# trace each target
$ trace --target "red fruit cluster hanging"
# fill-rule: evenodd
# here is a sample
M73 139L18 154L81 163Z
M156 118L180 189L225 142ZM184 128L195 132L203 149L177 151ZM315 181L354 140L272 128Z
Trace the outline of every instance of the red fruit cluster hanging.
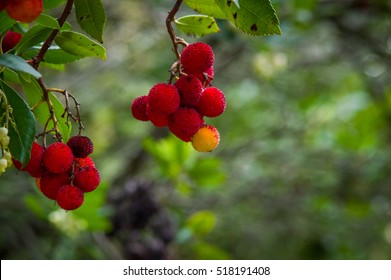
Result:
M74 210L80 207L84 201L84 193L94 191L98 186L100 182L100 175L93 161L89 156L93 151L94 147L92 142L87 136L74 136L69 139L67 143L57 142L51 144L45 148L40 145L35 141L32 146L30 160L26 166L22 168L21 163L13 159L15 167L20 170L28 172L32 177L36 178L36 182L39 189L46 197L57 202L58 205L65 210Z
M21 22L28 23L32 21L38 17L41 13L43 8L42 0L0 0L0 11L6 9L8 16L13 19Z
M224 112L226 105L225 97L222 91L215 87L211 86L214 75L213 65L214 61L214 56L212 48L208 44L201 42L197 42L186 46L183 50L179 60L180 65L178 75L174 84L166 83L158 83L151 88L148 95L140 96L134 99L131 106L131 111L134 118L143 121L150 121L157 127L163 127L168 126L169 130L177 137L186 142L192 142L193 146L197 151L204 152L212 151L218 145L220 137L216 128L204 130L197 135L197 142L195 146L193 139L200 129L206 127L210 128L213 126L204 124L204 117L208 117L212 118L220 115Z

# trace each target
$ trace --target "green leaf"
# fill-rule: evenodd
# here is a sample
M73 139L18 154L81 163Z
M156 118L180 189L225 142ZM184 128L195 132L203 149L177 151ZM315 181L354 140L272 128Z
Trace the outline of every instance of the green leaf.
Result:
M49 48L47 52L45 53L44 62L46 63L59 65L57 64L63 64L70 63L76 61L80 59L80 57L70 54L64 51L55 45L54 47ZM34 57L38 54L40 48L32 48L25 51L22 56L27 59Z
M43 0L43 7L46 9L50 9L58 6L66 2L66 0Z
M45 27L46 27L54 29L60 29L60 25L59 25L57 20L55 18L45 14L41 14L35 21L39 24Z
M23 77L19 77L24 90L28 104L32 107L34 107L33 113L39 122L43 125L45 125L50 116L48 106L44 101L37 106L36 106L43 98L43 92L41 88L36 80L27 80ZM71 131L71 123L67 124L66 119L61 117L64 111L64 105L58 100L56 96L49 92L50 99L53 105L54 113L58 122L58 128L63 137L63 141L67 141L69 139ZM53 129L54 127L53 121L48 124L48 130Z
M203 15L194 15L190 16L184 16L174 21L179 30L187 34L196 36L200 37L208 34L221 32L214 18L209 16Z
M106 51L104 47L98 43L90 39L84 35L76 32L70 31L63 31L59 34L58 34L55 40L58 46L66 52L80 57L97 57L103 60L107 59L106 58Z
M11 121L8 125L9 134L10 140L9 148L12 155L15 159L19 161L24 165L29 161L30 157L31 147L35 137L35 120L33 115L29 107L21 96L13 89L9 86L3 81L0 81L0 87L6 96L9 105L12 109L12 116ZM0 112L4 109L0 108Z
M0 66L2 66L7 67L16 71L18 71L26 73L32 75L36 78L40 78L42 75L23 59L21 57L11 54L1 54L0 57Z
M102 43L103 43L102 37L104 28L106 21L106 14L101 0L75 0L74 4L75 8L76 16L78 23L83 30L92 37Z
M199 211L194 214L188 218L185 224L185 227L190 229L196 237L197 236L204 236L211 232L214 228L216 224L217 220L216 216L213 212L209 211Z
M238 8L240 8L239 1L240 0L233 0L233 1Z
M0 33L2 33L10 28L14 25L16 21L12 19L9 17L8 16L5 10L4 9L1 13L0 11Z
M281 34L278 18L274 9L271 4L270 0L260 0L256 1L252 0L240 0L240 9L233 1L219 0L215 0L218 5L225 13L227 17L233 24L244 32L248 34L260 36L260 35L264 35Z
M40 44L46 40L46 39L52 31L53 29L38 24L33 27L26 32L23 36L21 40L15 47L16 52L17 54L22 51L29 48Z
M189 7L195 11L202 14L208 15L215 18L223 19L227 19L226 15L225 14L216 3L216 1L214 0L184 0L184 3Z

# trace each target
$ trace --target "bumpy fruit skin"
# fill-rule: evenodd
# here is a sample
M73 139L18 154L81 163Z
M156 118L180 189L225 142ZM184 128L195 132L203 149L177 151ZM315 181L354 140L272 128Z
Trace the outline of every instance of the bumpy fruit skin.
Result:
M43 155L43 163L47 170L53 173L65 173L71 168L74 161L74 157L71 148L67 145L63 143L59 142L55 142L47 147Z
M64 185L70 184L71 180L69 174L65 173L56 174L54 173L47 172L42 175L42 176L40 180L40 190L44 195L50 199L55 200L56 200L56 198L60 188Z
M183 107L169 117L169 128L172 133L180 139L186 142L190 141L192 136L194 135L203 124L204 122L202 117L195 109L191 108Z
M201 82L204 88L210 86L214 78L214 68L213 66L211 67L203 73L198 73L194 75L201 81ZM203 75L206 74L207 76Z
M78 208L83 204L84 200L84 193L81 189L76 186L72 185L64 185L59 189L56 200L59 206L65 210L74 210Z
M220 141L220 137L218 132L216 128L210 125L203 125L194 135L191 140L192 145L196 151L201 152L210 152L214 150L218 145Z
M88 167L85 169L81 170L75 174L74 178L73 183L85 192L90 192L96 189L98 186L100 182L100 175L98 171L95 167Z
M31 154L30 159L28 163L23 169L23 170L28 172L32 177L37 178L41 177L44 172L43 161L44 148L36 142L33 142L31 150Z
M71 149L74 156L75 157L80 158L84 158L91 154L93 152L94 148L94 147L93 143L90 138L86 136L82 136L78 135L79 136L74 136L70 138L67 142L67 144Z
M148 105L153 112L165 114L171 114L178 110L180 103L180 96L178 91L175 86L170 84L160 83L152 87L149 92L148 97Z
M174 85L178 90L180 94L180 105L183 107L193 107L197 105L200 99L203 89L202 83L201 82L196 76L192 75L188 75L186 76L182 76L176 81Z
M216 117L222 114L224 111L226 107L226 103L224 94L222 91L215 87L209 87L204 90L202 94L199 102L197 105L197 111L203 116L212 117Z
M17 160L13 159L12 160L15 167L16 168L22 171L25 171L29 173L31 177L37 178L41 177L45 170L44 166L43 165L43 160L44 148L37 143L38 142L33 142L31 150L30 159L26 166L22 168L22 163Z
M204 72L208 70L213 65L214 61L214 56L212 48L208 44L201 42L197 42L191 44L184 48L182 53L180 57L180 60L183 66L185 73L190 74L195 74Z
M43 0L7 0L5 4L7 12L9 16L10 17L15 20L26 23L30 22L37 18L41 13L43 8L42 1Z
M156 112L152 110L150 106L148 104L147 109L147 114L149 119L155 127L163 127L168 126L169 118L169 114Z
M95 163L94 162L91 158L87 156L88 157L82 158L75 158L75 168L74 172L78 172L80 169L84 169L90 166L93 167L95 167Z
M12 49L18 44L22 37L22 34L15 32L12 31L8 31L4 37L2 41L2 49L3 53L7 52Z
M148 96L143 95L145 96L139 96L134 99L131 105L131 111L134 118L141 121L148 121L149 119L147 115L147 112Z

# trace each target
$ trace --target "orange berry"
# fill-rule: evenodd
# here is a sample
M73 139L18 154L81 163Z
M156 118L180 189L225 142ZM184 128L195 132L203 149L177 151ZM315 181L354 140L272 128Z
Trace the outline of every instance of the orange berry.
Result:
M192 146L199 152L210 152L214 150L218 145L220 141L220 137L217 129L214 127L210 125L203 125L194 135L191 140Z

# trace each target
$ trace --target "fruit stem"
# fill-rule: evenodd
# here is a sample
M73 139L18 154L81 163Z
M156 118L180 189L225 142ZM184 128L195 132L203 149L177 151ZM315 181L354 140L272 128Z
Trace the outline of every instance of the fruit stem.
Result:
M176 58L178 61L180 58L180 54L178 49L178 45L181 44L186 46L187 44L182 38L176 37L174 30L172 26L172 22L175 21L175 16L179 9L183 1L181 0L177 0L173 8L170 10L166 19L166 24L167 30L170 36L171 40L172 41Z

